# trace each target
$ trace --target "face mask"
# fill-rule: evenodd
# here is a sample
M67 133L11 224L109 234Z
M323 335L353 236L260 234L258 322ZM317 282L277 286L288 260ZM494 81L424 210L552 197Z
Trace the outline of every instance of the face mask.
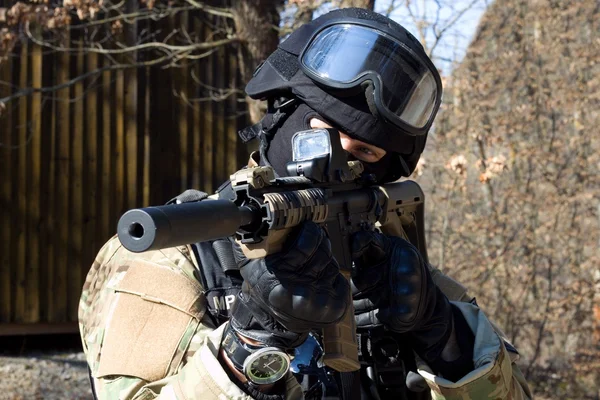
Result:
M306 104L301 103L285 120L273 136L266 151L266 157L269 163L274 169L278 176L287 176L287 164L292 161L292 138L295 133L304 130L311 129L310 124L311 118L323 118ZM383 182L384 179L390 176L390 169L396 167L394 160L398 156L392 153L387 153L382 159L374 163L368 163L363 161L364 170L364 174L373 174L378 182ZM348 152L347 154L349 161L358 159ZM265 160L261 160L261 165L266 165Z
M295 133L301 131L311 129L309 122L312 117L319 117L317 113L305 104L302 103L290 114L276 131L269 143L266 153L266 157L268 161L274 169L277 175L281 177L288 175L286 167L288 163L292 161L292 138ZM261 164L266 164L265 160L261 160Z

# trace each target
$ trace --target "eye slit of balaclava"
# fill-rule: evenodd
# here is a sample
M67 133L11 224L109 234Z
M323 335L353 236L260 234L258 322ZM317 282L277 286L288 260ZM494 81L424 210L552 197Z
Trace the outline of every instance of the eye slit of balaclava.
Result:
M304 103L302 103L291 113L277 130L270 142L266 153L268 161L275 170L278 176L287 176L287 163L292 162L292 138L295 133L301 131L311 129L310 122L311 118L316 118L339 130L341 129L323 117ZM376 181L381 182L389 173L390 168L394 168L393 161L395 154L388 152L382 159L375 163L363 162L366 173L375 175ZM351 153L346 152L348 160L358 160ZM350 137L361 140L349 133Z
M378 182L382 182L384 178L390 175L390 169L395 167L393 160L398 157L393 153L387 152L378 162L366 162L356 157L351 152L345 151L349 162L350 161L357 160L363 162L364 170L363 174L371 174L375 175L375 180ZM310 119L315 118L319 119L342 133L343 131L333 123L332 123L315 112L314 114L308 114L306 124L310 127ZM354 139L365 142L364 140L349 133L344 133L348 136Z

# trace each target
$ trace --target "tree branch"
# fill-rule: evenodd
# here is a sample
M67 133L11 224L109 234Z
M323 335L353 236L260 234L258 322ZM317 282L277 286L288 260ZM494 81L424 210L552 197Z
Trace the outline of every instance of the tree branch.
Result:
M469 10L480 0L472 0L467 6L453 16L450 20L441 30L437 32L434 29L434 34L436 38L428 54L431 56L433 52L439 43L442 37L446 31L450 28Z
M36 93L45 93L52 92L69 87L83 80L106 71L121 70L144 67L155 65L168 61L169 57L163 57L158 59L150 61L131 64L119 64L103 67L80 75L66 82L57 85L38 88L28 88L22 89L10 95L0 99L0 110L7 102Z
M123 47L119 49L106 49L90 47L82 48L74 48L58 46L36 39L31 33L27 23L25 30L27 37L34 43L53 50L62 52L77 53L83 51L87 53L112 54L123 54L146 49L163 49L177 53L184 52L190 52L196 50L205 50L237 42L239 38L235 37L209 42L196 43L184 46L172 45L162 42L151 42L127 47Z

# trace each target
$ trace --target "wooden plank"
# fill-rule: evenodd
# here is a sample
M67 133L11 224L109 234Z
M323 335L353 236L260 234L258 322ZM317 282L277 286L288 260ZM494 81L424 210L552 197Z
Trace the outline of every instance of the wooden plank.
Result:
M202 190L212 194L213 190L213 175L214 171L213 164L214 153L213 142L214 132L213 123L214 119L213 112L213 103L209 101L203 104L203 140L204 144L203 149L203 185ZM203 74L203 82L210 84L213 82L213 65L216 57L214 53L203 60L204 73ZM211 29L206 23L203 27L204 34L204 38L210 37L211 33ZM209 96L208 90L202 90L204 97Z
M227 113L226 117L227 121L227 132L226 136L227 140L226 149L227 147L226 173L230 175L243 165L238 165L238 142L238 110L237 93L232 93L226 101L226 105ZM235 48L229 47L227 49L227 79L229 90L235 90L238 84L237 75L238 66L237 61L237 55Z
M13 128L11 107L12 103L9 103L4 113L0 118L0 324L12 321L12 311L13 299L11 293L12 280L11 273L15 266L11 263L12 245L12 233L11 212L14 202L12 190L12 181L11 176L14 169L12 166L14 152L12 148L12 142ZM12 61L6 61L0 65L0 81L7 83L12 81ZM12 91L9 85L0 85L0 97L5 97L10 95Z
M201 108L204 104L197 101L193 103L191 112L192 114L192 147L191 174L191 187L197 189L202 190L202 153L203 146L202 135ZM194 34L196 38L201 37L202 29L202 24L200 20L197 16L193 16L192 19ZM201 62L196 61L192 65L190 72L193 72L196 79L201 79ZM202 95L199 84L195 83L190 85L193 90L193 97L200 98Z
M136 69L128 69L124 71L124 79L125 123L124 127L125 133L125 147L124 162L126 185L124 189L126 190L125 207L130 208L138 206L141 198L138 188L138 135L137 131L138 111L138 88L137 75L138 73ZM137 44L139 39L137 34L138 28L138 23L135 18L128 21L124 28L123 34L125 44L129 47L133 47ZM139 8L139 2L134 0L125 1L125 12L130 15L135 14ZM133 63L137 62L137 51L127 54L128 62Z
M28 265L27 232L27 162L28 142L30 131L28 128L28 96L22 96L18 102L18 116L17 129L18 137L16 142L18 159L16 165L18 165L17 182L17 194L18 208L16 225L17 251L16 277L15 288L15 322L26 322L27 308L26 295L27 297L27 269ZM29 65L28 43L22 43L21 52L19 60L19 83L20 87L29 87L28 73Z
M180 155L179 159L180 169L180 190L181 192L189 188L189 166L188 162L190 157L189 153L190 149L188 131L188 113L189 107L187 102L188 82L187 77L189 73L189 68L187 62L182 61L182 68L174 70L176 75L175 84L176 90L179 96L177 103L177 112L179 136L179 149Z
M115 117L114 142L112 145L113 158L114 186L112 190L114 198L114 206L111 210L111 221L115 220L123 213L124 209L125 174L126 170L124 152L125 154L125 126L124 107L125 103L124 98L124 70L119 70L115 72L116 82L116 87L114 95L114 109ZM114 229L114 222L110 227Z
M151 122L150 115L151 111L150 92L150 67L148 67L143 70L145 75L144 98L144 140L142 173L143 177L143 196L142 205L146 206L150 204L151 183L150 178L150 163L151 159L150 155L151 143Z
M216 137L216 145L214 150L215 156L213 165L214 171L214 186L217 187L228 178L226 162L227 155L227 149L226 126L227 122L225 110L226 104L226 100L220 100L215 102L215 113L214 130ZM227 55L225 47L221 46L216 53L216 61L214 65L214 86L221 90L226 88L226 59Z
M27 251L28 255L26 281L26 314L24 318L24 322L39 322L40 314L40 225L41 214L40 210L42 199L40 193L42 166L41 168L42 133L41 128L42 98L41 93L35 93L31 96L30 129L30 141L27 147L27 163L29 167L27 173L28 227ZM31 56L31 63L32 87L37 88L42 88L42 48L37 45L32 45Z
M83 209L88 206L83 202L83 161L84 150L83 146L84 126L84 103L83 96L84 92L83 81L78 81L73 88L73 93L75 100L73 104L73 125L71 131L72 148L71 153L71 185L70 190L71 202L71 236L69 244L69 249L71 260L69 271L68 290L68 313L70 321L76 321L79 296L83 282L82 271L84 264L82 256L83 252ZM85 70L83 49L81 44L80 49L75 56L75 77L83 74Z
M83 199L84 209L83 216L84 220L83 233L83 238L84 250L82 256L83 264L81 265L82 271L82 277L86 275L98 250L99 243L102 239L99 234L97 212L97 198L99 182L98 175L98 157L100 153L98 146L98 89L97 87L98 81L92 79L87 82L88 87L85 98L84 145L85 154L84 161ZM98 57L97 53L89 53L86 55L87 61L86 70L90 71L98 69Z
M102 140L102 166L101 181L100 185L101 189L101 205L99 213L101 217L101 235L105 242L111 236L110 231L112 224L112 211L114 195L112 192L112 170L113 166L112 159L112 147L111 122L114 116L113 112L111 74L110 70L102 73ZM105 57L104 62L110 62Z
M126 179L125 187L126 191L125 207L130 208L139 207L140 198L138 188L138 135L137 130L138 94L137 73L135 69L124 70L124 95L125 105L124 112L125 124L124 128L125 132L125 154L123 167L125 171L124 179Z
M188 104L188 78L190 71L189 63L185 60L181 60L181 68L173 69L174 75L175 90L178 92L177 112L179 135L179 149L180 155L179 159L180 167L180 192L189 189L189 175L190 167L189 163L190 155L190 148L188 126L189 105ZM181 30L188 29L187 24L188 15L186 11L178 14L178 18L176 22L181 26Z
M56 96L51 99L50 116L50 122L46 132L48 136L46 151L48 156L48 174L46 190L47 202L47 224L45 229L46 255L46 271L45 281L41 282L46 286L45 297L45 303L46 321L57 321L54 286L57 277L56 268L58 264L56 262L56 256L57 248L60 249L57 232L59 232L60 227L56 223L57 202L56 201L56 178L58 167L57 147L58 127L58 111L59 103ZM52 76L48 83L51 85L55 84L56 80L55 74L58 73L59 60L51 56L48 61L52 64Z
M49 234L49 226L53 211L51 204L51 194L52 188L49 183L50 179L50 170L52 162L53 144L52 136L53 130L53 97L45 98L41 95L40 136L40 161L41 167L39 189L39 206L40 216L37 228L39 232L39 276L38 280L39 302L39 321L48 321L49 309L48 295L50 291L48 285L52 277L50 269L53 265L49 255L50 247L49 241L53 239ZM51 54L42 52L41 59L41 87L47 87L53 85L54 62ZM33 102L32 107L36 104Z
M172 89L172 76L170 72L160 69L152 68L150 72L149 88L150 92L150 119L151 123L150 130L151 141L150 146L150 160L149 164L151 180L150 193L150 204L162 204L177 194L179 189L178 172L179 167L178 158L179 141L176 137L173 103L174 104Z
M189 67L186 61L179 72L181 74L181 78L179 82L179 94L181 97L179 100L179 144L180 158L179 156L180 169L179 173L181 185L181 191L183 191L190 188L189 183L189 178L190 168L189 161L191 157L190 152L191 147L190 144L188 120L190 108L188 104L188 81Z
M70 169L70 106L69 99L71 90L67 87L57 91L57 162L55 201L56 207L56 228L58 235L55 250L55 278L51 293L56 294L52 301L55 305L53 321L67 321L68 293L67 283L69 279L69 270L73 261L68 250L70 241L71 203L69 194L71 174ZM58 84L66 83L69 79L70 73L70 55L66 51L58 55L56 74Z

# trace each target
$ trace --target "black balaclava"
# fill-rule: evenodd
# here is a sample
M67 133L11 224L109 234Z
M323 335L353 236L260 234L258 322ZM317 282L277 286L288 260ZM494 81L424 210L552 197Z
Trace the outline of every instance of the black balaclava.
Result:
M292 138L295 133L301 131L310 129L310 118L319 118L318 114L304 103L301 103L288 115L281 125L275 130L274 135L269 141L265 156L272 167L279 176L287 176L286 164L292 161ZM271 120L268 114L264 120ZM261 163L265 164L265 160L261 160Z
M317 118L327 123L331 124L314 110L304 103L299 103L290 113L279 127L275 129L269 141L265 152L266 160L262 159L261 164L266 165L267 161L274 169L278 176L287 176L287 163L292 162L292 138L294 134L300 131L311 129L310 122L311 118ZM375 163L368 163L363 161L364 170L363 174L370 174L374 175L377 182L382 181L389 174L390 168L393 168L394 156L392 153L387 153L382 159ZM264 121L273 121L272 117L273 113L268 113ZM357 160L354 156L348 153L348 160Z

